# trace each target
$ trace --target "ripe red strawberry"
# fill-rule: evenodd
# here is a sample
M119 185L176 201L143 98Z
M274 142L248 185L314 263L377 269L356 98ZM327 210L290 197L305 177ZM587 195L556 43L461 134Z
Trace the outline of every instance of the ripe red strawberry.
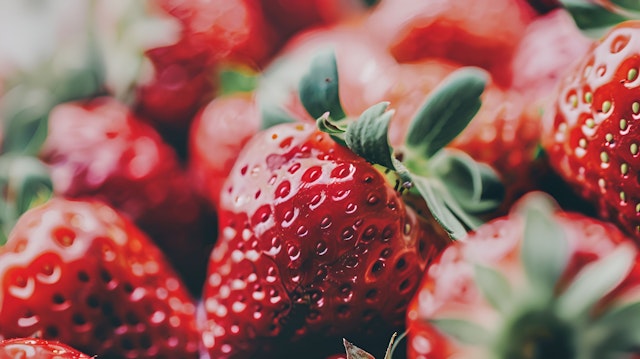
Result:
M580 31L570 13L564 9L558 9L534 19L527 27L515 50L510 66L514 78L510 88L525 94L534 105L546 108L546 102L552 98L553 91L559 81L578 58L582 58L587 52L593 41Z
M383 1L375 8L367 22L367 26L379 41L384 44L399 62L412 62L434 58L439 58L457 62L463 65L478 66L490 71L496 82L502 85L507 85L511 82L510 74L504 71L528 23L535 17L535 13L525 2L512 0L470 1L431 0L427 1L396 0L394 1Z
M221 188L244 144L260 129L261 119L254 97L252 93L238 93L216 98L200 111L194 120L190 130L189 143L189 170L193 178L193 183L200 193L211 203L214 208L218 206Z
M137 106L144 115L174 129L183 129L187 127L196 111L214 97L214 91L217 86L215 72L218 64L228 62L238 62L258 68L265 64L275 50L279 41L274 31L266 20L259 2L250 0L217 0L213 1L193 0L155 0L155 3L180 21L182 30L178 41L174 44L145 50L154 67L153 79L139 88L137 95Z
M34 338L16 338L14 339L0 340L0 359L14 359L18 358L23 359L90 359L93 358L72 348L62 343Z
M313 30L295 38L267 71L258 89L258 98L263 114L286 113L285 117L307 120L312 118L306 113L298 95L300 79L311 64L311 54L320 52L334 46L338 70L340 100L347 115L354 115L366 110L367 104L388 100L395 112L389 128L389 140L392 145L401 146L405 139L412 119L426 98L445 77L461 67L457 63L440 59L433 59L407 64L398 64L358 29L347 26L336 26L331 28ZM470 123L448 146L466 151L476 160L490 165L500 173L507 191L504 209L524 192L536 187L540 171L536 162L541 130L541 123L538 102L534 101L532 95L523 95L520 91L500 88L493 80L488 83L482 97L484 104Z
M595 204L601 217L614 221L628 233L640 241L640 183L637 175L640 162L638 147L640 128L636 125L640 112L638 78L640 62L636 55L640 48L640 21L621 23L593 45L589 51L567 74L560 83L555 101L547 112L545 124L544 146L552 166L582 197Z
M95 354L102 358L152 358L165 357L198 358L198 330L195 320L195 305L181 280L176 275L160 250L131 222L106 205L92 200L79 201L54 198L43 205L33 208L22 215L10 234L7 243L0 248L0 338L26 337L35 335L44 339L58 340L85 352Z
M468 358L584 358L633 357L638 356L638 320L640 301L638 296L640 267L638 252L632 241L612 225L577 213L561 212L554 207L547 196L537 193L526 197L508 216L490 222L446 250L428 270L407 311L409 359Z
M262 352L274 351L289 341L296 342L307 335L332 338L359 329L370 336L385 328L384 323L393 327L401 325L399 314L405 310L407 292L411 292L427 262L448 243L447 236L407 207L394 189L387 185L385 178L365 161L308 124L282 124L260 133L248 143L233 169L222 194L219 215L221 237L212 254L207 285L203 295L209 325L202 338L212 357L252 357L260 347Z
M285 36L289 36L308 28L331 24L345 21L364 13L370 7L376 4L378 0L309 0L305 1L289 0L260 0L266 16L271 23Z
M283 112L286 117L293 119L315 121L314 117L309 115L300 101L298 93L300 80L308 71L310 65L317 54L332 51L336 58L339 76L339 90L341 94L349 94L340 98L346 114L359 115L374 103L391 99L384 97L388 90L395 83L397 75L397 62L364 29L359 23L342 23L303 31L291 39L265 70L257 88L257 100L262 114L267 117L265 125L271 125L270 116ZM422 95L420 101L425 100Z
M244 147L223 187L219 208L219 238L211 256L203 303L207 319L202 338L212 358L275 357L298 352L316 358L340 352L340 337L345 336L358 343L385 343L392 332L402 327L407 301L428 262L451 241L444 228L454 237L466 232L454 216L468 220L460 209L474 210L489 204L486 191L475 188L484 194L467 192L464 196L484 199L466 206L458 190L448 187L471 177L486 185L491 175L485 169L438 151L454 134L448 130L459 129L460 121L468 121L479 105L478 96L484 86L484 75L474 70L458 73L427 101L406 144L403 159L409 167L407 172L387 143L386 130L393 111L386 111L387 103L375 105L354 122L337 121L339 109L335 107L335 58L328 56L317 58L301 86L301 101L313 116L330 108L337 118L321 117L319 124L333 135L321 132L313 125L301 122L281 124L257 133ZM438 225L427 211L422 216L404 201L402 193L408 189L422 193L431 211L443 226ZM373 167L369 161L397 170L385 177L383 167ZM452 169L463 170L466 174L454 174ZM466 181L465 191L472 190Z
M154 241L167 253L175 267L195 291L201 289L211 240L204 235L206 215L200 199L191 185L186 172L181 165L174 150L162 140L159 134L149 125L143 122L124 105L109 96L96 99L60 104L51 111L48 121L48 135L40 155L50 167L55 193L73 198L90 197L105 201L125 214L149 234Z

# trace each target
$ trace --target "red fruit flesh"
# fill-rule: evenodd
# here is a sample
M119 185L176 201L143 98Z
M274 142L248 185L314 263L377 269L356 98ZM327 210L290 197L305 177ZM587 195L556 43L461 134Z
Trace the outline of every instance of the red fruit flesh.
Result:
M16 338L14 339L0 340L0 359L90 359L91 357L59 342L33 338Z
M94 353L103 358L142 358L173 357L198 358L198 332L195 321L195 306L181 281L170 267L161 251L133 224L106 205L92 201L76 201L54 198L42 206L30 210L20 218L0 252L0 336L10 338L36 335L45 339L58 340L88 353Z
M323 349L307 354L317 357L342 351L341 338L346 336L361 343L385 344L391 334L402 326L407 301L428 262L449 243L448 237L432 223L418 218L381 174L364 160L316 130L315 126L303 124L278 125L258 134L248 143L233 169L223 189L220 206L220 237L211 256L204 302L207 315L207 326L202 339L212 358L242 358L255 356L258 347L262 357L277 357L278 350L299 351L314 343Z

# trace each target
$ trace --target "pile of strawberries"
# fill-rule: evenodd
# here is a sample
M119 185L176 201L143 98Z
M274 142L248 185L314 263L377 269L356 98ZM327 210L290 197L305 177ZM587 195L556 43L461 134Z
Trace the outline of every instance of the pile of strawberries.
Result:
M442 359L447 358L640 358L640 20L640 5L627 0L143 0L65 0L0 2L0 290L0 358L374 358Z

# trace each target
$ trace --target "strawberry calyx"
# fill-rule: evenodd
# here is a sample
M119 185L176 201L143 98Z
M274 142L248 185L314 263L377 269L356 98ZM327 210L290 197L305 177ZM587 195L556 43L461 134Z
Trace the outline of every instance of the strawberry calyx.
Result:
M560 4L570 13L578 27L587 35L593 38L600 38L608 29L617 24L629 20L640 19L640 3L633 0L609 0L601 1L579 0L560 0Z
M230 65L222 66L217 72L218 81L217 96L224 96L239 93L250 93L256 89L259 73L255 70L245 66L233 64L235 65Z
M390 146L388 136L389 124L395 112L388 109L389 103L383 102L375 105L366 110L356 119L346 116L340 102L337 67L334 53L318 55L312 63L309 73L302 78L300 84L300 99L309 114L316 117L319 129L330 134L332 138L368 161L394 173L403 188L423 198L436 221L454 238L461 238L471 229L477 228L483 222L479 216L500 206L503 191L497 173L489 166L477 163L465 153L445 148L470 122L481 106L481 98L487 79L486 73L480 69L468 67L454 72L428 97L411 123L405 143L401 148L395 149Z
M15 154L5 154L0 157L0 209L0 246L4 245L12 228L20 216L29 209L45 202L52 196L53 190L53 186L46 165L36 158L31 156Z
M553 217L554 207L548 196L540 194L531 197L519 210L525 225L523 241L520 248L520 255L527 283L525 287L519 286L517 290L505 275L494 268L477 262L474 267L474 279L480 293L497 314L497 323L491 327L459 318L440 318L431 320L431 324L462 345L481 346L488 349L488 357L521 359L538 358L601 358L622 353L632 353L640 344L640 325L635 318L640 312L639 300L602 302L629 274L634 265L637 251L630 242L621 244L610 253L586 265L567 283L559 283L570 263L569 243L560 225Z

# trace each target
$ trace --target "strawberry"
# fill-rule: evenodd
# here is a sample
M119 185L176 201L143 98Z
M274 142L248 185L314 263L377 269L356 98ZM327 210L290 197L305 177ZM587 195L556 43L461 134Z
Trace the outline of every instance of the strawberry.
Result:
M363 28L359 22L354 23L342 23L303 31L291 39L264 71L256 90L257 101L264 120L265 127L282 121L282 116L289 120L304 120L315 121L314 117L309 115L300 101L298 93L300 80L308 71L310 64L318 53L334 52L338 64L339 82L339 93L350 95L341 97L342 105L346 113L356 115L361 113L373 103L389 100L385 94L395 81L397 63Z
M638 89L637 83L639 62L636 54L640 49L640 21L621 23L592 46L588 53L575 64L559 84L556 98L545 115L545 132L543 144L552 167L581 196L595 205L601 217L616 222L629 234L640 241L640 186L637 174L640 163L637 150L640 133L635 123L639 116Z
M0 359L13 359L17 358L26 359L90 359L91 357L72 348L62 343L40 339L32 338L16 338L14 339L0 340Z
M258 68L266 63L275 50L279 41L274 31L264 17L260 3L252 0L219 0L213 1L191 0L155 0L155 3L178 20L183 27L177 43L166 46L144 49L155 70L152 79L138 88L136 106L141 113L173 130L186 128L199 108L213 98L217 86L215 72L218 64L228 62L239 62Z
M265 15L272 24L276 27L279 32L285 36L290 36L311 27L316 27L346 21L365 13L367 9L375 5L379 0L309 0L305 1L289 0L261 0Z
M522 0L463 1L433 0L426 1L396 0L394 1L383 1L376 7L367 20L365 25L399 62L407 63L434 58L440 58L457 62L462 65L479 66L491 72L495 81L501 85L507 85L511 82L510 74L504 71L527 25L535 16L534 11Z
M237 93L216 98L201 110L195 118L190 130L189 143L189 170L193 177L193 182L200 192L215 208L219 201L220 193L223 183L230 171L242 147L260 128L261 119L252 93Z
M49 165L55 193L73 198L90 197L105 201L124 213L150 235L154 240L169 256L171 261L196 293L201 288L206 268L207 257L211 242L205 234L207 214L175 152L150 125L143 122L124 105L111 97L100 97L95 99L60 104L51 111L48 121L48 134L40 156Z
M198 330L195 320L195 305L185 286L172 269L162 253L134 224L107 205L94 200L72 200L53 198L44 204L30 209L21 216L11 231L7 242L0 249L0 337L9 338L27 337L35 335L44 339L58 340L85 352L98 355L102 358L150 358L167 357L198 358Z
M212 358L274 357L298 352L317 357L339 352L339 338L344 335L368 343L380 343L402 324L407 301L427 264L455 237L467 232L454 216L458 215L470 225L475 221L458 210L495 206L485 189L470 196L478 198L480 202L463 204L458 191L446 186L462 181L466 190L473 188L466 180L472 177L487 186L495 174L440 149L454 134L450 132L467 122L479 106L478 96L485 84L485 73L475 69L452 76L424 105L403 155L389 148L385 131L394 111L386 111L388 103L381 103L364 112L357 121L338 120L341 109L336 101L337 73L334 56L318 56L300 87L302 103L312 116L331 110L319 119L320 127L331 133L320 132L315 126L302 122L284 123L259 132L245 145L223 187L219 208L219 237L211 255L203 302L206 318L202 339ZM422 216L405 202L402 193L416 190L424 195L429 208ZM458 178L454 169L467 173ZM425 137L433 138L431 144L423 142ZM383 167L394 171L385 176ZM425 161L433 155L433 166Z
M639 289L640 257L633 241L612 225L578 213L558 211L548 196L538 192L527 196L506 216L487 223L443 252L427 271L407 311L409 358L584 358L635 357L639 354L637 330L640 304Z
M341 102L347 115L353 115L366 110L368 104L387 100L396 111L389 128L389 138L392 145L401 145L405 139L412 119L424 101L424 97L431 93L445 77L461 67L457 63L440 59L431 59L413 63L397 63L365 34L360 29L345 25L308 31L295 38L267 70L258 87L257 96L261 111L267 123L278 122L279 118L311 120L297 94L300 79L309 68L312 58L311 54L321 52L333 47L338 65L338 84ZM488 164L500 173L507 191L502 211L506 211L511 203L526 191L536 187L540 171L537 157L541 125L538 102L533 103L532 95L527 96L517 90L507 89L497 86L492 77L482 96L485 103L467 127L448 146L465 151L477 161Z

